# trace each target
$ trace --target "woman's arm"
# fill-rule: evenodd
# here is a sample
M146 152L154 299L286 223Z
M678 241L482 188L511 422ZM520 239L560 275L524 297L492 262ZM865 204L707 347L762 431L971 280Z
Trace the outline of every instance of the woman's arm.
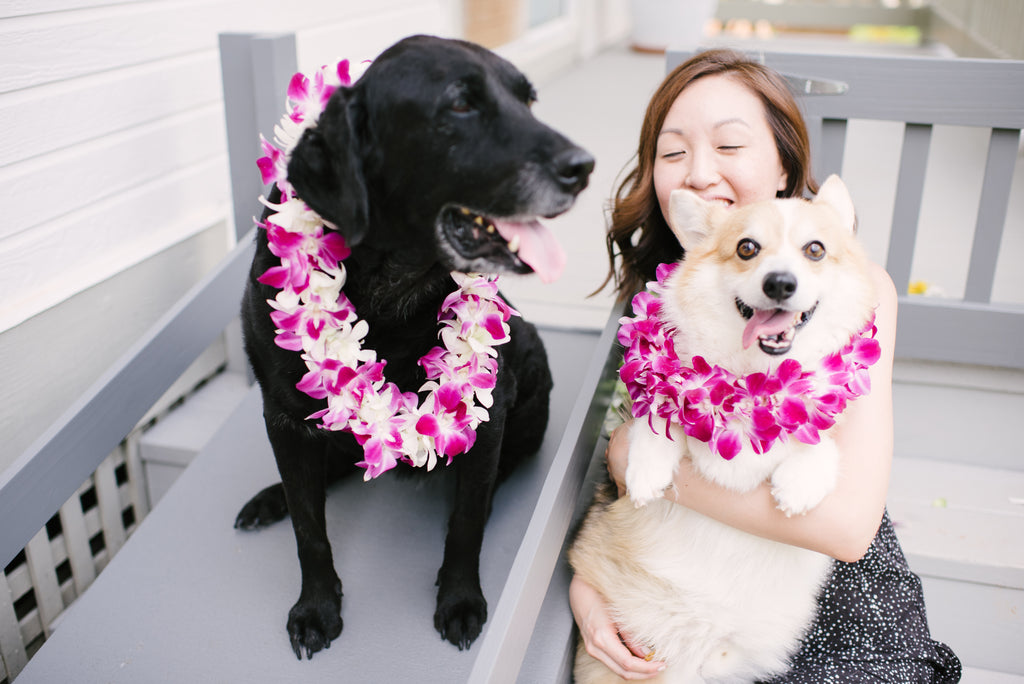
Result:
M892 369L896 322L897 297L893 283L884 269L872 263L872 273L879 299L876 315L877 337L882 351L880 359L870 370L872 390L870 394L849 403L841 423L832 432L840 453L840 475L835 489L817 506L806 514L788 517L777 508L767 483L750 492L736 493L714 484L697 474L688 458L683 459L674 478L674 486L664 492L666 497L729 525L766 538L818 551L842 561L853 562L863 556L875 535L884 510L893 450ZM621 492L628 452L627 425L613 433L609 449L609 470Z

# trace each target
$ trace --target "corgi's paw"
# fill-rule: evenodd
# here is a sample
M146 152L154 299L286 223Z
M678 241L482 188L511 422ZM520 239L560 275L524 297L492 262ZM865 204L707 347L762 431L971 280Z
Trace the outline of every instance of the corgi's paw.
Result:
M802 486L795 486L791 483L777 484L773 477L773 486L771 492L779 509L785 513L787 517L803 514L817 506L828 492L824 490Z
M671 485L677 464L681 456L679 443L670 440L649 430L646 426L638 425L631 432L629 457L625 477L625 482L628 493L635 506L640 507L661 496L663 491Z
M838 454L832 442L823 440L818 446L802 448L784 460L776 467L771 476L772 494L780 509L788 516L803 514L817 506L827 494L833 490L838 474Z
M657 463L635 468L627 466L626 479L627 490L631 499L636 507L641 507L662 496L663 491L671 485L674 472L673 464Z

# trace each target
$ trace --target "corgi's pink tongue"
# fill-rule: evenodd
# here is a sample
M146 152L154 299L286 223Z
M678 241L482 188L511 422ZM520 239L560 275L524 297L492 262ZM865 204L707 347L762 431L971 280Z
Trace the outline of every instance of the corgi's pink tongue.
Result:
M567 260L566 253L552 232L545 226L536 220L523 223L495 220L494 224L502 238L512 245L518 257L533 269L544 283L550 283L558 279L564 270Z
M794 319L794 312L780 309L755 310L753 315L749 320L743 332L743 345L744 349L748 348L754 341L763 336L777 335L792 327Z

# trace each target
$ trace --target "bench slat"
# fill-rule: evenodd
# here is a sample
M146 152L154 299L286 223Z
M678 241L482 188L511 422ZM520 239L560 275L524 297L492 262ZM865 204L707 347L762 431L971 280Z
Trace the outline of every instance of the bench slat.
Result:
M927 125L906 124L897 184L896 200L894 208L886 267L895 284L897 292L905 293L909 284L919 221L932 127Z
M820 167L815 169L816 177L823 181L827 177L832 174L841 175L847 131L847 121L839 119L823 119L822 124L822 130L820 152L818 156Z
M901 358L1024 369L1024 343L1024 310L1012 305L977 304L952 300L914 296L901 296L899 302L899 318L896 345L896 357Z
M882 57L784 53L765 53L765 64L785 74L811 78L826 78L851 84L850 90L840 97L828 95L809 95L802 99L810 114L826 118L887 120L916 123L1007 128L1021 128L1024 124L1024 110L1020 102L1020 93L1024 91L1024 63L1011 60L888 56Z
M1019 130L994 128L991 132L990 142L979 207L964 298L968 302L990 302L1004 229L1021 135Z

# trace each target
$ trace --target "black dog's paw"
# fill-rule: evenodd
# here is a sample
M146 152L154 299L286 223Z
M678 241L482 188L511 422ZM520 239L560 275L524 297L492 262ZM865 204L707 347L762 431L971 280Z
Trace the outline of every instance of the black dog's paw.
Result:
M460 591L439 591L434 621L435 627L442 637L462 650L468 649L481 632L483 625L487 619L487 603L480 590L476 587L475 591L464 590Z
M287 625L287 629L292 649L300 661L304 651L307 659L311 659L313 654L330 647L331 641L339 636L342 630L343 622L340 614L341 606L341 584L339 580L333 591L324 596L308 599L302 597L290 610Z
M238 514L234 525L236 529L249 530L257 529L268 526L286 517L288 513L283 487L280 483L264 488L244 505Z

